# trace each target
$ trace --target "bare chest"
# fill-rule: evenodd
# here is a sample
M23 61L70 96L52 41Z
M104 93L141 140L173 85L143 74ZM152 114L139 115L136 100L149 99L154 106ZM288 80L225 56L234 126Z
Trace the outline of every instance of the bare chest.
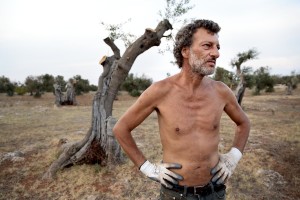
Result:
M224 104L221 99L217 98L217 96L213 95L209 96L195 98L183 98L179 96L176 96L172 98L168 98L160 105L158 114L159 116L159 122L161 130L165 130L168 132L173 132L184 134L188 133L203 132L213 132L218 130L221 116L224 108Z

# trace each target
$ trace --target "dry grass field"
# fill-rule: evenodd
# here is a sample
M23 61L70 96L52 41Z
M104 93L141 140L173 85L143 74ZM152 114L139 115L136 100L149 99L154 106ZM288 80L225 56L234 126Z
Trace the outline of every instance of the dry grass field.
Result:
M0 199L44 199L74 199L99 200L122 199L126 200L137 199L158 199L159 191L159 185L143 176L128 159L121 165L108 168L97 165L78 165L58 171L56 180L49 182L42 181L42 176L48 167L57 157L57 146L59 139L66 138L70 141L78 141L84 137L90 125L91 117L91 105L93 94L85 94L77 98L80 105L75 107L64 107L58 108L54 107L54 95L45 93L39 100L29 96L20 96L8 97L4 94L0 94ZM291 96L286 96L283 87L276 87L276 92L271 94L263 94L259 96L251 96L248 90L243 102L243 107L250 119L252 126L250 136L243 157L228 184L227 199L231 200L270 199L300 199L300 88ZM161 149L156 121L156 116L154 113L133 132L139 146L150 161L157 162L161 160ZM234 132L234 125L225 114L222 118L220 151L225 152L230 148ZM114 105L114 116L118 118L136 99L122 93Z

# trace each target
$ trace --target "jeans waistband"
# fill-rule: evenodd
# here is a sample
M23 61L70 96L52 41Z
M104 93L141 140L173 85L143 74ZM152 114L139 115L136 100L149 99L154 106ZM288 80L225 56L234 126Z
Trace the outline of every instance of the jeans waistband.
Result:
M227 187L223 184L215 184L210 182L204 186L192 186L190 187L178 185L173 185L173 188L169 190L172 190L186 195L187 194L192 194L196 195L205 196L211 194L215 191L215 192L219 192L219 191L227 189L225 188ZM167 189L169 189L168 187Z

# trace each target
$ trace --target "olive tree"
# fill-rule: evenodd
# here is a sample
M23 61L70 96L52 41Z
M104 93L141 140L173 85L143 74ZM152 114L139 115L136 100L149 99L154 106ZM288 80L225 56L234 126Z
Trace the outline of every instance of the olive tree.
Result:
M236 68L236 73L239 78L239 82L237 87L235 91L235 95L239 104L241 105L244 94L246 87L246 82L242 67L242 63L243 65L246 61L251 60L257 58L258 54L259 54L256 49L255 50L254 48L247 51L240 53L239 52L235 58L231 60L230 65L235 68Z
M161 12L161 16L165 16L163 20L159 22L155 28L146 28L144 34L130 42L130 38L134 38L132 34L124 34L121 30L119 25L108 25L106 29L110 31L110 37L105 38L104 41L111 49L114 55L108 56L104 56L99 63L103 66L103 71L99 78L98 85L98 89L93 100L91 125L85 137L80 141L70 144L66 144L62 145L64 148L58 159L53 162L44 175L44 178L53 178L58 170L70 165L86 163L97 163L101 165L112 166L121 162L122 158L121 148L114 137L112 129L117 120L112 115L112 107L120 86L127 76L137 57L152 47L161 45L161 38L167 37L164 34L169 30L173 29L172 25L168 19L177 19L193 7L188 5L190 0L167 0L167 7L165 11ZM124 41L127 47L122 56L119 49L113 40L120 39Z

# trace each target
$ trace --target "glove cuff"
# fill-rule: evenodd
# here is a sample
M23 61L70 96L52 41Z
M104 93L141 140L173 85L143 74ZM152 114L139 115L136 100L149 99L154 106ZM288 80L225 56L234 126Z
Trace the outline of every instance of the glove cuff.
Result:
M229 153L232 154L237 162L241 159L242 155L243 154L239 151L241 150L236 149L238 148L232 147Z
M141 167L140 166L140 171L144 174L148 176L150 174L155 170L155 166L150 162L149 162L147 159Z
M140 167L140 171L143 171L141 172L145 171L145 169L151 164L147 159Z
M142 166L144 166L147 161L150 162L147 160L141 165L140 165L138 169L141 170Z

